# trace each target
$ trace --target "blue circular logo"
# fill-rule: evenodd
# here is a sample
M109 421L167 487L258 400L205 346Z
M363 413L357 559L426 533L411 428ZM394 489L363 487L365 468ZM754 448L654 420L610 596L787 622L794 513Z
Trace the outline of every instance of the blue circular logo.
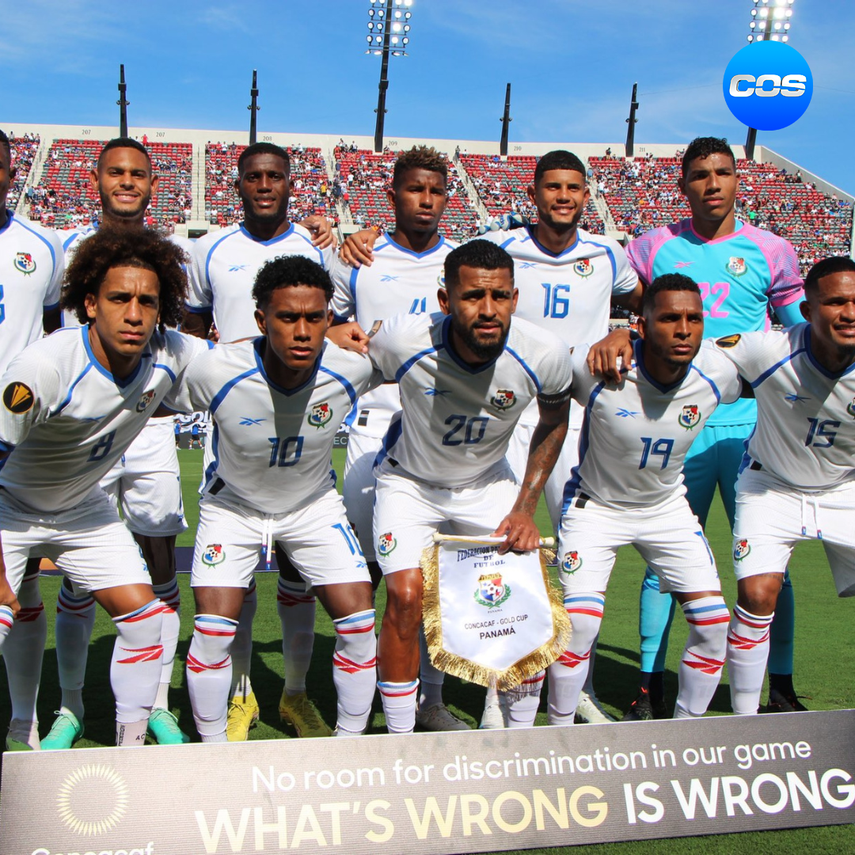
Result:
M787 44L774 41L753 42L736 53L726 68L723 83L724 98L732 114L745 125L759 130L770 131L784 128L792 124L804 114L812 98L813 82L809 66L799 52Z

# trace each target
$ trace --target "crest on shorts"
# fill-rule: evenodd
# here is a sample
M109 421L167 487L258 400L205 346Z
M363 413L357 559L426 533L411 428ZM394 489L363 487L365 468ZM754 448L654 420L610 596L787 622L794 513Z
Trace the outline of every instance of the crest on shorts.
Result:
M154 399L156 394L155 389L150 389L143 393L136 405L136 411L140 413L144 412Z
M732 334L716 340L716 345L725 349L734 347L738 343L741 338L741 334Z
M496 572L479 576L479 586L474 594L474 598L478 604L488 608L498 607L508 599L511 594L511 589L509 585L504 584L501 573Z
M730 257L726 267L727 271L736 276L743 276L747 271L747 266L743 257Z
M37 265L31 253L25 252L17 252L13 262L15 269L26 275L29 275L35 272Z
M3 402L7 409L14 414L18 415L26 413L32 408L34 401L34 396L32 391L26 384L18 382L11 382L6 388L3 393Z
M397 547L397 541L394 537L391 532L387 532L379 537L377 547L377 552L384 557L390 554Z
M214 566L223 562L225 558L225 552L221 544L209 544L205 549L201 557L202 563L208 566Z
M573 269L576 274L582 277L590 276L594 270L592 263L588 257L575 262Z
M702 417L701 411L697 405L684 405L678 418L680 426L687 430L692 430L698 424Z
M437 286L444 290L446 287L446 283L444 269L437 275Z
M581 568L583 562L580 555L577 551L568 551L564 556L562 562L562 568L564 572L571 575Z
M499 389L491 400L491 404L499 410L508 410L516 403L517 399L515 393L511 390Z
M855 419L855 398L853 401L848 404L846 408L847 413Z
M307 418L308 424L318 429L325 427L330 421L333 415L333 411L327 401L319 404L313 405Z
M735 561L740 561L746 557L750 552L750 546L747 539L742 539L735 542L733 552L733 557Z

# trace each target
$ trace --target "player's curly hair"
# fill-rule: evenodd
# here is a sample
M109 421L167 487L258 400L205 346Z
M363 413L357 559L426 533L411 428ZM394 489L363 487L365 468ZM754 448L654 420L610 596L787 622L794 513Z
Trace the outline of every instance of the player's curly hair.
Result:
M447 165L445 156L439 153L435 148L422 145L417 145L399 154L394 165L392 185L397 187L405 172L414 169L420 169L441 174L447 184Z
M485 270L506 269L510 271L512 282L514 275L514 263L512 258L503 248L496 244L485 240L471 240L461 245L447 255L444 264L444 275L446 288L458 285L460 280L459 270L463 266Z
M566 150L553 150L545 154L539 159L535 168L534 179L535 184L542 179L545 172L554 170L578 171L583 177L586 176L586 170L584 165L578 156Z
M96 295L109 270L116 267L131 267L152 270L157 276L160 284L158 329L162 334L166 327L176 327L182 319L188 291L187 277L184 266L190 261L182 249L155 229L148 228L131 231L117 230L102 226L92 236L85 239L76 247L73 258L66 271L60 306L74 313L80 323L85 325L90 322L86 312L85 297L90 294Z
M328 273L317 263L303 256L279 256L268 261L259 269L253 287L252 295L258 309L264 311L269 304L272 293L277 289L302 285L318 288L323 291L327 304L333 298L334 287Z
M687 174L692 161L699 158L704 159L713 154L723 154L730 157L736 168L736 158L726 138L706 137L698 137L691 141L685 151L682 160L681 172L684 179Z
M670 291L683 291L695 293L700 296L700 289L697 283L685 274L670 273L658 276L653 281L643 292L640 311L643 316L655 307L655 299L658 293Z
M819 289L819 280L832 274L848 272L855 272L855 261L847 256L832 256L818 261L812 266L805 277L804 284L805 294L817 294Z

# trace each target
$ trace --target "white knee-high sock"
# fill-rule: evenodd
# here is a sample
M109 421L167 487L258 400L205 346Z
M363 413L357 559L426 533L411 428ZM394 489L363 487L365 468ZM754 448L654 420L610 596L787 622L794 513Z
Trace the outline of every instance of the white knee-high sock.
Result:
M162 667L162 651L161 638L163 615L170 608L156 598L143 607L131 613L113 618L118 633L111 661L111 683L116 701L117 746L143 746L147 724L156 695Z
M512 690L499 693L504 708L507 712L507 728L514 729L533 727L540 700L541 692L545 676L545 670L523 681L519 686Z
M82 695L88 658L88 649L95 621L96 605L94 598L90 594L74 595L63 586L60 587L57 599L56 636L56 652L59 681L62 693L60 712L71 713L82 721L84 714Z
M604 595L596 592L579 592L564 596L564 604L572 624L572 634L568 648L557 661L549 666L548 724L568 726L573 724L580 693L586 682L590 652L599 632L604 610Z
M414 730L419 681L417 679L409 682L399 683L381 681L377 683L386 720L387 729L389 733L410 733Z
M315 595L307 593L308 585L303 582L289 582L280 577L278 581L277 598L277 611L281 622L285 689L288 695L293 695L306 691L306 678L311 662L314 644L314 633L316 605Z
M232 670L232 678L231 695L244 698L252 692L252 687L250 679L250 667L252 651L252 626L257 607L257 591L254 579L246 592L240 614L237 628L231 648Z
M337 693L337 728L351 733L362 733L366 729L376 686L376 656L375 611L371 608L334 621L336 633L336 642L333 660L333 680Z
M679 687L674 718L698 717L705 713L720 681L727 645L727 626L731 618L722 596L710 596L683 603L682 608L689 625L689 634L679 668Z
M177 581L174 577L170 582L160 585L153 585L153 592L169 607L170 611L165 612L163 616L162 642L163 648L163 663L157 697L155 701L154 708L168 709L168 691L171 684L174 663L180 628L180 593Z
M775 615L761 616L754 615L736 604L727 635L727 660L733 712L737 714L757 714L769 650L770 627Z
M226 733L228 704L232 679L232 662L230 651L239 622L221 616L201 614L195 617L194 631L187 659L187 681L195 723L203 742L227 742Z

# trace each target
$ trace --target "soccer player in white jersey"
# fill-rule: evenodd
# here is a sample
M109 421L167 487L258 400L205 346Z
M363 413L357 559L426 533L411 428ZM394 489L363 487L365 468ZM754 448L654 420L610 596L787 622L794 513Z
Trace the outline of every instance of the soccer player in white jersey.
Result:
M179 728L176 717L169 709L168 696L180 626L180 594L176 579L175 550L176 537L187 528L183 512L179 465L174 440L171 417L150 419L139 436L100 483L121 509L123 517L139 545L150 572L155 594L172 608L164 615L163 646L163 668L156 703L149 721L149 736L159 744L179 744L190 739ZM95 618L95 601L91 595L74 595L69 580L65 579L57 597L56 650L62 698L59 712L42 746L49 749L70 748L84 733L83 689L90 640ZM102 211L101 228L132 232L144 229L146 212L159 184L146 148L131 138L116 138L106 143L90 176L91 187L98 194ZM65 234L63 245L70 262L80 242L98 231L92 227ZM189 257L193 242L172 234L167 238ZM66 318L68 324L77 322L73 315Z
M0 570L0 646L19 607L16 596L28 557L41 554L52 560L73 583L73 594L91 593L112 618L118 633L111 666L111 682L116 701L117 745L142 746L162 667L161 631L164 614L170 610L152 591L151 579L136 543L98 482L133 441L193 357L207 348L199 341L164 328L178 322L187 290L181 250L151 231L127 234L104 230L81 244L66 274L63 306L74 310L83 326L66 329L32 344L11 362L1 381L0 448L5 459L0 475L0 527L4 565Z
M418 687L422 584L419 558L439 526L445 523L456 533L505 535L503 549L536 549L540 536L533 519L537 501L565 438L569 407L570 353L558 339L523 321L510 321L517 300L512 259L503 249L485 241L473 241L454 250L445 260L445 286L438 295L442 314L398 316L382 324L370 343L369 355L387 379L399 382L403 413L390 426L378 464L374 524L376 551L387 585L387 606L379 638L379 687L389 732L410 732L414 728ZM540 404L541 420L534 432L525 479L518 485L504 455L522 410L535 396ZM534 722L543 675L528 681L508 710L511 726L528 726Z
M739 594L728 634L727 658L733 710L740 715L757 713L770 644L770 629L788 561L796 542L817 538L823 543L839 597L855 596L855 540L852 535L855 500L855 261L838 257L818 261L806 275L801 313L807 322L781 332L736 334L717 339L716 343L750 385L757 400L757 426L750 439L737 484L733 554Z
M5 133L0 130L0 289L0 373L4 372L12 359L29 344L60 326L59 298L64 265L61 243L57 233L22 220L6 209L7 196L16 171L11 161L11 146ZM4 664L6 668L12 705L12 716L6 743L8 749L38 748L39 744L36 704L46 637L46 620L38 583L40 558L34 558L28 564L18 596L21 604L14 626L4 645Z
M438 226L447 204L447 163L445 157L432 148L417 146L397 156L387 197L396 217L394 230L380 236L373 248L373 263L354 267L338 259L331 272L336 291L332 307L338 321L354 318L364 330L370 330L375 323L398 314L428 314L438 311L437 288L442 282L444 259L458 245L439 234ZM402 408L397 386L386 385L360 397L349 429L343 488L343 497L350 521L356 531L375 584L379 583L381 576L373 544L374 462L392 418ZM451 713L442 700L443 674L430 663L421 634L422 650L417 724L427 730L468 730L467 725Z
M195 627L187 662L187 679L197 727L204 742L225 742L231 683L231 650L246 591L262 551L270 551L274 542L281 545L314 589L333 621L337 635L332 674L338 697L337 735L359 735L367 726L376 683L375 617L369 572L332 477L329 464L335 433L358 396L383 380L366 356L340 349L323 338L333 317L328 305L334 289L328 274L314 261L294 255L270 260L259 271L253 291L260 338L219 347L196 362L186 373L179 404L186 410L209 410L213 421L214 460L206 472L191 580L197 604Z
M565 488L565 508L560 531L560 574L573 631L567 651L550 669L549 722L556 725L573 725L576 703L585 681L590 651L600 629L608 581L619 547L632 543L681 604L690 628L679 671L680 686L674 717L679 718L703 716L713 696L724 665L729 614L722 595L714 559L698 520L687 503L682 467L688 449L718 405L737 400L743 388L735 367L710 344L701 347L704 324L702 299L698 285L682 274L668 274L657 278L645 292L639 328L642 339L635 344L633 362L623 368L618 385L589 375L586 363L588 347L574 349L572 396L585 410L580 460Z
M307 228L288 220L288 205L292 186L289 155L284 149L269 143L257 143L246 148L239 158L235 189L243 204L244 221L221 231L212 232L195 242L191 275L191 294L184 326L185 331L206 336L214 320L221 343L258 335L252 291L257 272L266 261L282 255L304 255L329 270L335 253L327 243L328 231L314 238ZM279 715L302 735L324 736L332 733L306 694L306 677L310 665L314 640L315 598L285 552L277 546L276 555L280 571L277 605L282 626L285 682L279 706ZM260 712L249 678L252 646L252 624L257 604L255 582L250 584L231 651L233 666L233 689L229 715L229 736L232 741L245 741ZM210 465L211 443L206 448L206 467Z

